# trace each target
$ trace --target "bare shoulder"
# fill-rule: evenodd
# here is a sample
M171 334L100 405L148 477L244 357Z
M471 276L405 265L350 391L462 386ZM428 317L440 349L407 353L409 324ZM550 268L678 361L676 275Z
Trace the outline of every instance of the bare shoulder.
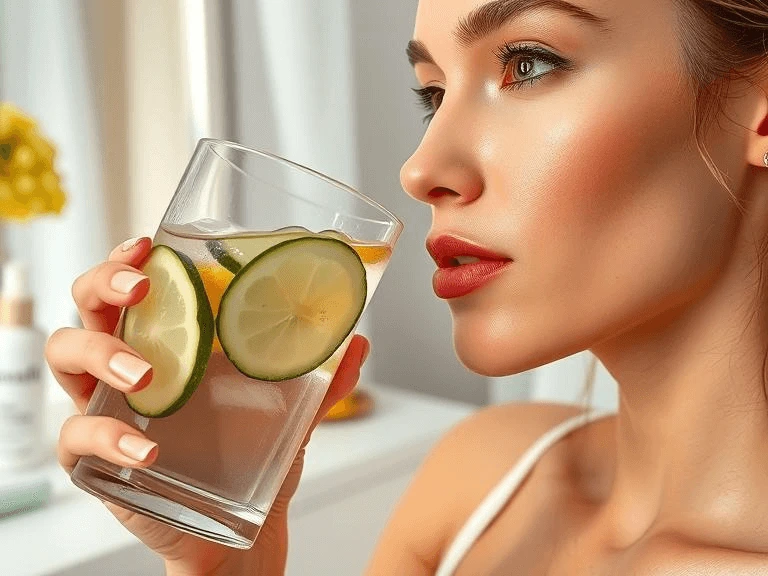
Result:
M515 460L540 436L561 422L584 411L580 407L568 404L544 403L511 403L486 407L477 411L453 427L434 448L433 454L440 453L454 457L459 454L480 461L487 460L490 465L498 463L499 467L506 470L509 466L509 456ZM492 454L482 448L492 448Z
M554 426L583 411L579 406L549 403L514 403L486 407L466 418L447 433L435 447L424 464L421 472L434 477L444 476L458 462L462 462L463 473L453 473L450 489L454 494L460 494L462 506L454 515L451 534L455 533L468 515L533 443Z
M581 412L579 406L545 403L514 403L483 407L460 422L447 432L435 445L423 462L397 506L383 533L367 574L374 575L383 574L393 566L409 566L410 574L433 574L442 555L450 540L471 512L535 440L557 424Z

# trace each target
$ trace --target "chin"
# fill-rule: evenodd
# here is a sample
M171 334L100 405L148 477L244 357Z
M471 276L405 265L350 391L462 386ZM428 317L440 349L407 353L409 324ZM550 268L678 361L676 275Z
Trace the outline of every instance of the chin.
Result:
M515 335L516 331L508 329L494 329L491 323L480 323L460 321L454 318L453 340L455 353L462 364L471 371L484 376L497 377L515 374L534 368L531 358L527 358L519 343L521 339Z
M507 363L494 361L495 359L484 357L482 353L477 354L472 351L467 351L461 348L457 344L456 349L457 357L465 368L474 373L488 377L499 377L513 375L526 370L513 370L508 367Z
M469 370L482 376L497 377L512 375L531 370L573 354L586 348L569 346L564 342L559 342L566 347L557 347L558 342L553 341L551 330L547 330L542 326L529 324L516 313L505 313L501 309L480 311L467 309L461 311L453 310L453 341L455 353L462 364ZM538 334L546 334L546 338L537 337Z

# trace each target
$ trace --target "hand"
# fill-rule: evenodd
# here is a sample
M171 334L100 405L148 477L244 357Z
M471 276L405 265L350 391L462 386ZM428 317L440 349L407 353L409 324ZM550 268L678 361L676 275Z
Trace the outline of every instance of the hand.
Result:
M48 341L46 357L56 379L73 400L80 414L71 417L62 426L58 447L59 464L70 474L81 456L94 455L120 466L142 468L151 465L162 448L149 441L142 432L125 423L109 417L82 415L99 379L121 391L137 391L148 385L153 377L151 368L138 353L113 335L122 308L140 302L149 291L149 279L137 269L150 253L152 243L147 237L135 243L127 243L114 249L106 261L76 279L72 291L85 329L63 328L54 333ZM271 566L265 574L283 574L286 553L287 507L298 486L303 466L304 449L313 429L334 404L351 392L358 380L360 368L368 353L369 343L364 337L356 335L352 340L298 454L276 498L255 545L251 550L240 550L213 543L185 533L162 523L106 502L108 508L127 529L165 559L170 574L245 574L244 566Z

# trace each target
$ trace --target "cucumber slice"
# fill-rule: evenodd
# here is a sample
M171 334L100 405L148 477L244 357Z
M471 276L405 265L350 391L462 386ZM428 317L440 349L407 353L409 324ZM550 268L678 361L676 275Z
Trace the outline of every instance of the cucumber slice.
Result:
M243 264L231 254L238 254L239 250L235 248L230 248L225 245L226 240L207 240L205 244L209 252L220 265L235 274L242 268Z
M219 264L233 273L236 274L254 258L271 247L287 240L311 235L310 231L299 228L289 228L275 233L241 236L223 239L214 239L206 241L206 247L210 253Z
M358 254L345 242L331 238L314 236L287 240L268 249L248 263L234 278L223 295L216 321L219 340L225 353L238 370L249 377L266 381L280 381L295 378L313 370L329 359L354 328L364 308L367 292L366 270Z
M125 394L127 402L134 411L146 417L165 417L180 409L188 400L202 379L211 353L214 334L214 319L201 277L192 261L185 255L163 245L156 245L143 266L143 271L150 279L150 291L140 303L127 309L125 314L123 340L142 355L153 367L153 379L147 387L137 392Z

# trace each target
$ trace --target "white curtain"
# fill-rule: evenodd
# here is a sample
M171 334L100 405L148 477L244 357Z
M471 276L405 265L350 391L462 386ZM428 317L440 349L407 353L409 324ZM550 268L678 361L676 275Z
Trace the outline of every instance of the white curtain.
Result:
M236 139L247 145L266 149L353 185L358 183L354 87L349 0L325 0L321 3L298 0L180 0L180 24L190 131L194 140L205 136Z
M289 159L305 164L352 185L357 185L358 178L355 139L355 114L353 66L351 48L348 0L325 0L321 2L307 2L303 0L256 0L259 11L258 28L253 31L260 40L266 64L265 84L271 97L277 134L276 144Z
M73 324L77 319L69 287L77 275L103 258L107 250L107 237L101 175L102 163L92 87L89 74L80 1L51 0L0 1L0 99L13 102L37 120L43 133L54 142L58 150L56 165L68 196L68 202L62 215L55 218L48 217L23 225L3 224L4 251L10 256L24 260L31 270L31 284L36 303L38 325L49 332L60 326Z

